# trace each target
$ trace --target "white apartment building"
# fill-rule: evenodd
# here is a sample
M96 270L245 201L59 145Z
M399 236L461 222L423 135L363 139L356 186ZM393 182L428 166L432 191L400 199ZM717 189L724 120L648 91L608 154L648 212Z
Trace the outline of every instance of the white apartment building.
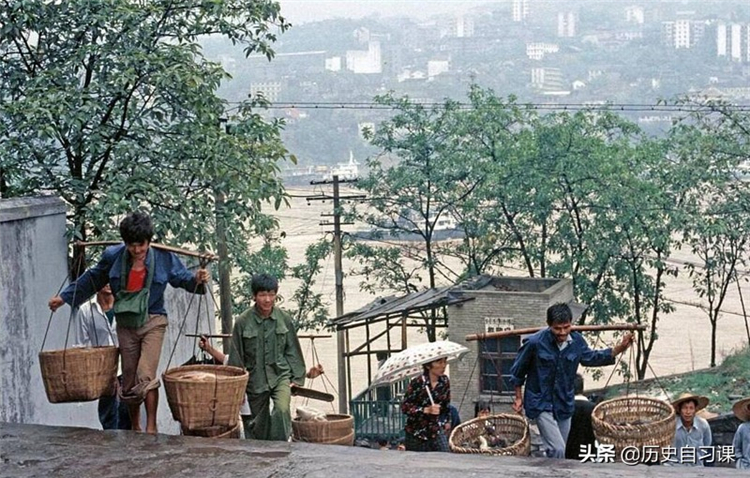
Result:
M255 96L261 94L267 101L274 102L278 101L282 88L281 82L276 81L271 81L267 82L260 82L250 83L249 90L250 95Z
M529 4L530 0L512 0L512 18L514 22L520 22L526 19L530 13L530 9Z
M538 60L542 60L545 56L550 53L555 53L559 51L559 45L550 43L534 42L526 44L526 54L529 59Z
M746 23L733 23L729 24L722 22L717 25L717 36L716 40L718 57L724 57L732 61L745 63L750 62L750 24Z
M459 38L464 38L473 37L475 34L475 24L473 18L468 17L462 15L457 18L455 23L456 27L455 36Z
M690 34L691 32L691 22L686 19L681 19L674 22L674 26L673 39L674 37L673 45L675 49L690 48L691 44Z
M665 45L675 49L689 49L695 47L703 38L705 34L706 23L702 21L697 21L686 19L679 19L672 21L668 21L662 22L662 41Z
M442 73L447 73L450 69L450 61L446 60L429 60L427 66L427 74L428 78L432 78Z
M382 73L382 59L380 41L368 41L368 50L348 50L346 53L346 68L356 74L377 74Z
M558 68L544 68L540 67L531 69L531 81L532 87L546 95L550 95L561 96L570 94L570 90L567 85L561 70Z
M635 23L643 26L645 18L644 8L639 6L630 6L625 8L626 21L630 23Z
M328 71L340 71L342 66L342 59L339 55L334 57L328 58L325 59L325 69Z
M575 37L576 33L576 17L573 11L569 12L558 12L557 36L570 38L571 37Z

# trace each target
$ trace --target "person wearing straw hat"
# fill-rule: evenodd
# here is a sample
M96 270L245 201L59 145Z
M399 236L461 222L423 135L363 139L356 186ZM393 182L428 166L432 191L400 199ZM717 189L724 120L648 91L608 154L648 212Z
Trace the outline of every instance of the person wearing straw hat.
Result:
M633 338L632 333L625 334L621 342L616 347L593 351L579 332L571 331L572 321L572 312L567 303L557 303L547 309L547 328L532 335L524 341L510 370L510 380L515 388L515 398L512 407L518 413L525 411L527 418L536 421L542 439L544 451L547 457L564 459L567 440L575 407L574 381L579 363L588 367L611 365L615 363L615 357L624 351L631 345Z
M705 466L704 459L706 453L706 449L712 445L712 432L707 420L695 414L709 404L709 398L685 392L680 395L672 404L677 414L676 421L676 429L674 443L675 455L666 460L665 465L697 466Z
M51 298L47 304L53 312L66 303L74 307L80 306L105 285L109 283L115 296L114 307L123 374L123 381L120 398L128 404L132 430L141 431L140 414L140 405L145 402L146 414L146 433L157 434L158 388L160 384L157 374L163 341L168 323L164 297L167 284L198 294L205 294L205 285L209 279L208 271L202 268L192 274L174 253L149 247L155 231L149 214L136 211L128 214L119 224L119 232L124 243L106 248L98 263L87 270L58 295Z
M287 441L291 434L292 428L291 407L291 390L293 386L303 386L306 373L305 364L295 326L290 316L275 305L278 289L278 279L267 274L259 274L252 277L251 285L254 301L254 306L241 314L236 320L233 329L228 364L248 370L247 396L254 419L250 437L257 440ZM273 411L269 408L272 400Z
M750 398L745 398L733 404L733 412L736 417L743 422L736 431L733 440L733 446L736 468L741 469L750 469Z
M449 452L449 447L441 417L447 415L450 402L450 381L445 372L448 360L444 357L423 365L423 373L411 380L404 394L401 409L406 416L404 443L407 451L434 452Z

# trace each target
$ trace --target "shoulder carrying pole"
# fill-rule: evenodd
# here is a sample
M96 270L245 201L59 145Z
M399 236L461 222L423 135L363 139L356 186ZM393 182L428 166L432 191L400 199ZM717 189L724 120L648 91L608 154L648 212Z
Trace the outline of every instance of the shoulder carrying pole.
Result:
M209 262L218 260L220 256L207 252L198 252L180 248L154 243L149 244L154 248L174 253L198 258L202 261ZM78 247L97 246L104 246L117 245L123 243L120 241L96 241L88 242L78 241L73 244Z
M485 333L470 334L465 336L465 341L473 341L514 336L519 335L523 335L535 333L547 327L534 327L532 328L527 328ZM581 332L593 332L608 331L625 330L632 331L637 330L642 331L646 330L646 326L637 324L614 324L610 325L590 325L572 326L570 330Z

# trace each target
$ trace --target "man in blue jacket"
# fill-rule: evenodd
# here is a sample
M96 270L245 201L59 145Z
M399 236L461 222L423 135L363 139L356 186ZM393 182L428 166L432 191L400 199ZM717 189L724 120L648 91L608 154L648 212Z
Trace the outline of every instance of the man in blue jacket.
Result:
M627 333L616 347L600 350L592 350L579 332L571 332L572 314L568 304L558 302L547 309L547 328L532 335L523 343L511 369L511 380L515 388L514 410L520 414L523 409L530 420L536 420L542 439L546 455L553 458L565 458L565 447L571 424L571 420L574 410L574 383L579 363L585 366L602 366L614 364L616 356L624 351L631 345L633 338L632 333ZM522 388L525 383L525 390L522 397Z
M123 244L107 247L96 265L86 271L57 296L52 297L47 304L53 312L66 303L73 307L79 307L104 286L109 284L114 295L114 309L117 322L117 334L122 362L123 380L120 397L129 407L132 430L140 431L140 404L145 402L147 421L146 431L153 434L157 433L156 417L158 405L158 391L159 383L157 372L164 337L168 323L164 297L167 284L195 293L204 294L209 277L208 271L202 268L194 273L190 272L174 253L150 247L154 229L150 216L141 212L132 212L121 221L119 228ZM117 308L125 303L129 306Z

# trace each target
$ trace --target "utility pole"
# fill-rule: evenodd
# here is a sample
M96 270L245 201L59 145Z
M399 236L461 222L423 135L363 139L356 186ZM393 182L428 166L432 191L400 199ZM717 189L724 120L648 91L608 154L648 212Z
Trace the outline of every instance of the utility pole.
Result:
M223 191L215 191L217 255L219 255L218 266L220 306L221 310L221 330L222 334L231 334L232 330L232 308L230 278L231 272L226 236L224 209L225 196ZM230 353L230 340L222 340L222 346L224 354Z
M231 289L230 281L231 269L228 253L226 234L225 212L224 208L225 202L225 191L214 186L217 253L219 255L218 266L219 292L219 303L221 310L221 334L231 334L232 330L232 312ZM230 340L222 340L222 348L225 355L230 352ZM230 134L230 126L227 122L227 120L222 118L219 125L224 124L226 134Z
M333 175L332 181L325 180L321 181L311 181L312 185L325 184L333 184L333 196L321 195L308 197L306 201L333 199L333 223L327 222L320 222L322 226L334 225L334 262L336 309L336 317L342 316L344 312L344 302L342 256L341 225L353 223L349 222L341 223L341 214L340 203L342 199L364 199L365 195L353 195L341 197L339 187L340 183L349 183L356 182L356 179L350 180L340 180L338 175ZM346 331L337 331L337 353L339 404L339 413L348 414L348 402L349 392L347 379L348 375L346 357Z

